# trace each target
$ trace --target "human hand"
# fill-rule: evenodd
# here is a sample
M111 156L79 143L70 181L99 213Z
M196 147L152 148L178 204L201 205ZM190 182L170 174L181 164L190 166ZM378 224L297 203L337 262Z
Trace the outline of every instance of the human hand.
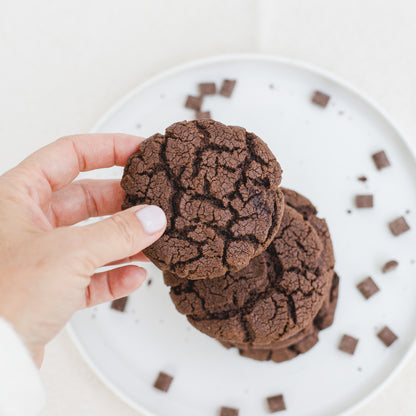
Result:
M12 324L31 352L38 366L42 363L44 347L62 328L76 310L94 305L127 295L139 287L145 279L146 273L143 268L131 265L96 274L95 269L104 265L144 259L141 250L150 245L163 234L166 224L166 218L162 210L156 206L134 207L119 213L124 194L117 180L85 180L73 182L80 172L117 165L124 166L130 154L137 150L141 139L127 135L96 134L65 137L39 150L0 178L0 314ZM94 224L76 227L69 226L91 217L115 214Z

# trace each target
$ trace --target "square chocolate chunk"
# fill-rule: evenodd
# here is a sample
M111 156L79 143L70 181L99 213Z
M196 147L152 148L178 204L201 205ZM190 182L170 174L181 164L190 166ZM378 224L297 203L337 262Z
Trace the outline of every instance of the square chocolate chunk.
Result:
M216 85L214 82L210 82L208 83L200 83L198 86L200 94L201 95L211 95L216 94Z
M385 345L387 347L391 346L398 338L386 325L377 335L378 337Z
M339 345L338 349L346 353L353 355L354 353L359 340L358 339L348 335L343 335L343 336Z
M410 227L407 223L404 217L403 216L394 220L389 223L389 227L391 231L394 236L398 236L409 230L410 230Z
M201 109L203 98L202 96L198 97L189 95L187 98L185 105L186 108L192 109L198 111Z
M373 206L373 195L369 194L370 195L357 195L355 199L357 209L358 208L372 208Z
M113 301L111 304L111 308L120 312L124 312L128 298L129 297L123 297Z
M312 102L324 108L326 107L330 99L330 96L319 91L315 91L312 97Z
M367 278L358 284L357 287L362 294L367 300L380 290L371 277L367 277Z
M173 377L163 372L160 372L154 384L154 387L159 390L164 392L168 391L170 386L173 379Z
M220 90L220 94L226 97L230 97L232 94L236 84L236 80L226 80L228 79L224 80L222 86Z
M384 151L380 151L372 155L372 157L376 166L378 170L380 170L389 166L390 166L390 163L385 152Z
M226 407L221 407L220 411L220 415L218 416L238 416L239 414L239 410L234 408Z
M387 262L386 262L382 268L382 272L385 273L395 270L398 267L399 263L395 260L391 260Z
M272 413L273 413L285 410L286 408L283 395L280 394L275 396L269 397L267 399L268 408L271 414Z
M195 119L197 120L206 119L210 119L211 117L211 115L209 111L203 112L197 111L195 114Z

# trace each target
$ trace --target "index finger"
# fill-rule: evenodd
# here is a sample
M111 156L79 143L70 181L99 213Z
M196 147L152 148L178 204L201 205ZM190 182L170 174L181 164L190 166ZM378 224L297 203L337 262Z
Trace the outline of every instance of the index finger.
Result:
M20 177L30 188L30 195L33 196L33 189L37 192L39 204L46 198L50 197L51 192L57 191L73 181L81 172L114 166L124 166L129 156L137 150L143 138L125 134L84 134L64 137L42 148L28 157L15 168L15 174Z

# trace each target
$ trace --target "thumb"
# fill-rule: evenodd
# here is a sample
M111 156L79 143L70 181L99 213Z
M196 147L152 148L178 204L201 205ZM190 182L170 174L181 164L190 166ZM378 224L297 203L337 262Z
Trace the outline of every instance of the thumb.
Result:
M138 253L156 241L164 232L166 225L166 217L162 209L156 206L151 205L149 206L137 206L121 212L101 221L86 226L73 228L77 232L81 233L80 237L82 242L82 246L88 254L92 263L95 268L99 267L103 265Z

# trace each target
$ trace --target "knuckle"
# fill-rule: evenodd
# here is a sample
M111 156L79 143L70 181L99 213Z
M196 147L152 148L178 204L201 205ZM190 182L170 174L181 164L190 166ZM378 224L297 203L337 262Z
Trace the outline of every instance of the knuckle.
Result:
M121 239L122 243L128 250L133 251L136 245L137 240L134 231L129 223L129 222L125 215L115 215L109 218L115 227L117 232Z
M68 229L69 232L66 232L62 239L65 243L65 254L68 259L68 263L77 274L85 275L91 275L98 266L98 261L95 257L93 251L88 249L85 245L85 237L83 228L79 226L79 229ZM77 232L70 232L75 231Z

